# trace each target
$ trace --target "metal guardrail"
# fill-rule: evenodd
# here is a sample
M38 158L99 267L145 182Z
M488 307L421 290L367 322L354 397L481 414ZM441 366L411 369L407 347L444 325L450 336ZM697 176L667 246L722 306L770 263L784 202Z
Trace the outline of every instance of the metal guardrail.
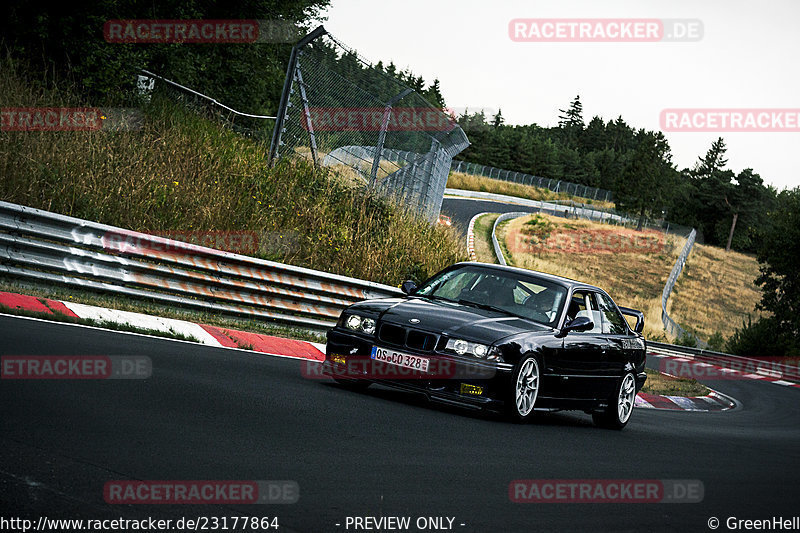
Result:
M0 201L0 275L105 292L206 311L266 320L314 330L324 330L333 326L344 307L361 300L402 295L400 290L386 285L236 254L128 230Z
M566 218L583 218L604 223L622 224L631 222L631 220L616 214L601 210L575 205L566 205L553 201L542 201L501 194L450 188L446 188L443 193L450 196L486 200L506 203L533 208L540 212Z
M732 369L747 369L751 372L775 378L796 381L800 381L800 366L784 364L767 359L748 358L711 350L681 346L651 341L647 341L648 350L664 355L685 357L702 362Z
M546 178L532 175L521 172L507 170L465 161L459 160L453 162L452 171L481 176L489 178L542 188L546 188L554 192L561 192L575 196L594 200L613 201L613 193L607 190L556 179Z
M505 266L507 263L496 236L496 230L499 224L505 221L523 216L529 215L532 213L524 212L511 212L500 215L495 221L492 230L492 242L495 254L500 264Z
M682 271L689 254L691 251L696 239L696 230L692 229L687 239L687 241L673 268L662 292L661 307L662 305L662 322L666 331L677 338L685 337L691 334L700 348L707 348L708 344L704 341L693 334L688 332L683 328L673 319L667 314L667 303L676 282Z

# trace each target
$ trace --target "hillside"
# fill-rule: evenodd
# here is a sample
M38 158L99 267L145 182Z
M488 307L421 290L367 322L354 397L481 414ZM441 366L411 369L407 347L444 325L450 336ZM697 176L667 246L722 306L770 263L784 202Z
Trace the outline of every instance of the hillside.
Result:
M649 231L645 232L583 220L571 220L545 215L538 215L540 221L545 221L553 227L543 250L532 250L525 243L525 225L535 217L524 217L516 219L501 227L499 235L509 253L507 257L513 265L563 276L596 285L607 291L619 305L636 308L645 313L645 335L651 339L665 339L661 323L660 297L668 275L685 242L684 238ZM615 235L625 235L632 243L637 238L648 238L650 243L646 248L633 245L624 247L619 251L605 250L612 247L610 239Z
M681 275L678 280L668 303L668 311L671 317L685 328L692 328L702 339L708 339L717 332L727 339L747 321L748 313L754 320L762 314L755 311L755 306L760 300L762 291L753 283L758 274L758 263L753 256L706 245L695 244Z
M498 232L510 260L514 265L564 276L597 285L608 291L620 305L637 308L645 313L647 338L657 340L666 338L662 328L660 299L665 282L685 242L683 238L651 231L638 232L630 229L582 220L571 220L543 215L538 217L524 217L500 226ZM755 258L709 246L695 245L682 274L669 301L669 312L681 325L692 328L705 340L718 331L726 339L742 324L742 318L752 312L761 295L752 282L759 270ZM531 227L541 227L550 224L550 234L544 246L532 247L529 242L532 232ZM540 220L533 226L531 220Z
M0 199L143 232L196 232L239 231L252 232L260 240L256 250L247 252L264 258L395 285L409 278L421 279L466 256L465 246L454 230L434 226L395 207L392 203L348 184L329 171L316 169L305 161L283 162L270 169L265 146L235 133L167 99L154 97L151 103L142 106L143 126L139 131L0 131ZM8 107L58 106L71 107L90 105L76 91L43 89L45 80L31 74L12 59L0 59L0 100ZM238 251L224 245L218 247Z

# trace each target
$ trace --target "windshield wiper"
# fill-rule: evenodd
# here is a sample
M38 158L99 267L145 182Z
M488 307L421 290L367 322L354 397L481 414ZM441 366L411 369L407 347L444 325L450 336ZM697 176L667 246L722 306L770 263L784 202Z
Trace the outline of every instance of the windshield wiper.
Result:
M487 304L476 302L469 300L461 299L457 301L459 304L468 305L488 310L499 312L506 314L514 314L504 309Z
M414 296L426 299L445 301L449 302L453 302L453 300L439 296L438 296L431 294L413 294L410 296Z
M530 318L523 315L518 314L505 309L487 304L480 303L469 300L461 299L457 301L460 304L468 305L505 314L513 316L524 319L531 320Z

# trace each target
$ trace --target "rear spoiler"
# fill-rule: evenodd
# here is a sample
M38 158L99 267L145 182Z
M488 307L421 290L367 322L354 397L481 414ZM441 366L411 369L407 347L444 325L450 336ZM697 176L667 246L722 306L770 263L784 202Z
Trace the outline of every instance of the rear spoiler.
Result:
M644 316L641 311L630 308L622 307L620 306L619 308L623 315L627 315L636 318L636 323L634 327L634 333L642 333L644 326Z

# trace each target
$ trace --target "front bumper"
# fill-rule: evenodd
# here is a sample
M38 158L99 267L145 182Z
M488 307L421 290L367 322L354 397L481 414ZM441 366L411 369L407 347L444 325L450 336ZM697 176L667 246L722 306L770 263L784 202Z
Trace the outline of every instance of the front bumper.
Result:
M382 346L373 339L335 329L329 331L325 361L322 367L322 373L331 377L346 380L363 379L367 381L424 395L429 400L469 407L499 410L510 385L510 377L514 366L508 363L481 360L468 356L459 356L455 354L425 353L397 348L397 351L431 359L435 366L446 371L430 374L405 370L394 372L395 367L371 362L370 356L374 345L389 349L395 349L388 346ZM379 365L382 371L375 372L375 364Z

